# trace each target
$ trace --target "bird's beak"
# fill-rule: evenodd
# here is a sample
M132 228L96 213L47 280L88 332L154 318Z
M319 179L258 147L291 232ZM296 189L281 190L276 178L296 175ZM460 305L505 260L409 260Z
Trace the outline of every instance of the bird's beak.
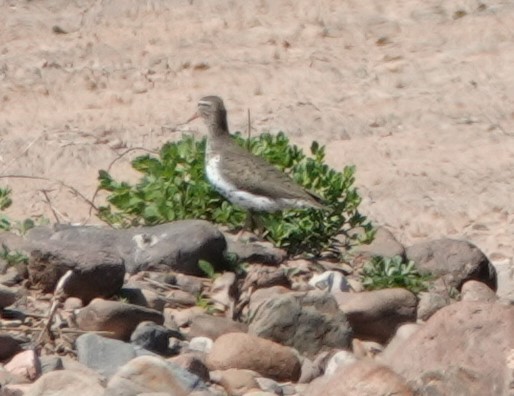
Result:
M184 123L187 124L196 119L200 117L200 115L198 111L196 112Z

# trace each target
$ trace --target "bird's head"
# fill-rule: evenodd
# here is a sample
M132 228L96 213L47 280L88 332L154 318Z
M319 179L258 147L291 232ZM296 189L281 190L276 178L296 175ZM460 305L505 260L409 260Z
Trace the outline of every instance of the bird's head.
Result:
M198 110L197 115L202 118L208 127L210 133L215 135L226 134L228 133L228 129L226 115L226 111L222 99L216 96L206 96L199 100L198 105Z

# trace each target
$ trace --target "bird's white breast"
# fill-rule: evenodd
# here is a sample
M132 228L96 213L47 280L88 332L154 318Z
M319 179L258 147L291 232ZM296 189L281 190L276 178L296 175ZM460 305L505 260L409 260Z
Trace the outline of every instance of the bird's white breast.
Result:
M208 160L206 164L206 174L209 181L218 192L227 198L230 202L243 208L257 211L274 212L280 210L290 205L284 205L283 200L275 200L268 197L253 194L239 189L222 175L219 168L220 166L221 159L219 155L213 155Z

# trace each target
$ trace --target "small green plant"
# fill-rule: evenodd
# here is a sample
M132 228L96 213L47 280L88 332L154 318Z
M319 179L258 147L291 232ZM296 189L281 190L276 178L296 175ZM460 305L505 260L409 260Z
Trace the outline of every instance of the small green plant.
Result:
M2 244L2 249L0 252L0 259L2 259L6 262L8 266L15 266L19 264L28 264L29 259L27 255L20 251L15 250L11 250L4 244Z
M203 260L199 260L198 263L199 268L203 271L205 275L211 279L213 279L216 277L216 273L214 268L210 262Z
M11 189L9 188L0 188L0 210L2 210L6 209L12 204L12 200L10 196L11 194Z
M120 227L139 225L152 225L174 220L195 218L225 224L236 230L242 226L246 216L245 212L230 204L209 185L204 174L205 139L199 140L185 135L181 140L165 144L161 149L158 158L146 155L133 159L132 166L143 175L136 185L114 180L108 172L101 170L99 174L100 188L109 192L108 205L99 208L99 217L108 223ZM365 229L365 239L372 239L372 225L357 211L361 200L353 185L355 168L350 166L339 172L325 165L325 150L316 142L311 143L311 157L306 156L297 146L291 144L283 132L276 135L267 133L245 140L239 133L234 136L237 142L257 155L261 156L292 177L295 181L323 197L329 210L325 211L311 209L303 210L289 210L274 214L264 213L260 215L265 231L264 237L280 247L287 249L291 254L308 253L316 255L328 247L338 233L346 233L357 226Z
M368 290L372 290L398 287L405 288L416 294L428 290L428 282L432 277L428 274L423 274L417 271L414 261L404 262L401 256L397 256L390 258L386 258L377 256L372 258L370 262L365 265L362 272L362 282L364 287Z
M22 221L17 221L13 222L9 217L4 214L0 213L0 230L7 231L14 231L21 235L25 235L27 231L34 227L35 227L36 223L32 219L28 218ZM0 210L4 210L11 206L12 202L11 195L11 188L0 188ZM43 218L38 222L41 224L46 224L49 222Z

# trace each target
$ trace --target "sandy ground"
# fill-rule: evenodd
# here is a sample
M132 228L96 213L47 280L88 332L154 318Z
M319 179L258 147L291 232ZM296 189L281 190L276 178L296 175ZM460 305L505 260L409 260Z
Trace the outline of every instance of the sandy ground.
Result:
M514 1L371 0L347 1L266 0L256 1L205 0L121 0L99 1L46 0L40 1L0 0L0 177L0 185L12 187L14 203L7 213L16 218L43 215L54 221L51 205L63 222L99 221L88 217L89 206L57 183L15 178L4 175L29 175L51 178L72 185L90 199L97 185L97 173L128 147L156 148L178 134L169 132L195 111L198 98L213 93L225 98L231 130L244 130L249 108L255 132L284 130L294 142L307 148L314 139L327 146L328 162L338 169L349 163L357 165L357 184L364 199L362 210L376 222L387 226L406 244L422 239L446 236L471 240L496 261L514 258ZM126 158L115 165L114 175L134 180ZM205 131L199 122L178 129L200 136Z

